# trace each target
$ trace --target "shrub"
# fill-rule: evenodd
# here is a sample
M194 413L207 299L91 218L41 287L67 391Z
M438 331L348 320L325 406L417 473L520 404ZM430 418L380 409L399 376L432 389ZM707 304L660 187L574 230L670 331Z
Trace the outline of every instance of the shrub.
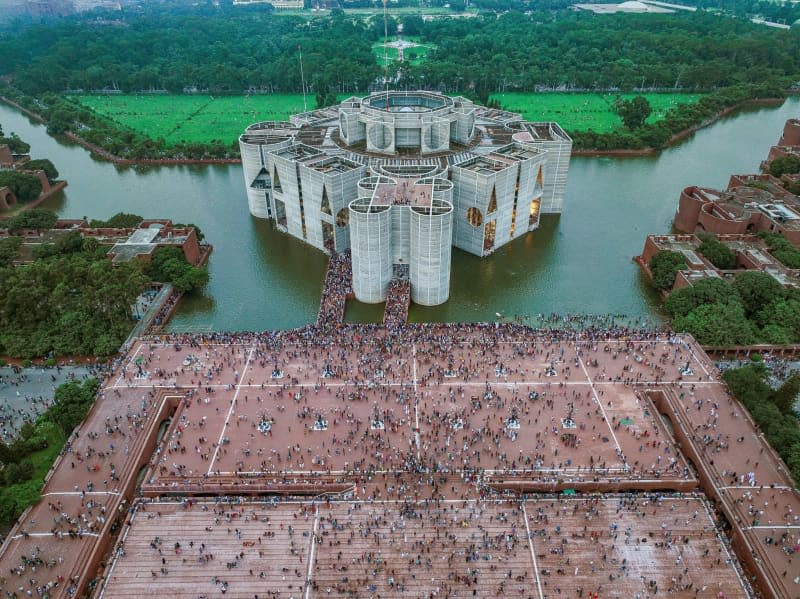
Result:
M40 181L36 176L23 172L8 170L2 170L0 173L0 187L7 186L12 190L19 202L23 203L27 203L39 197L42 190L42 186Z
M674 284L676 276L679 271L687 268L683 254L678 252L668 251L660 251L651 258L648 265L652 274L652 283L655 288L659 290L668 290L672 288Z

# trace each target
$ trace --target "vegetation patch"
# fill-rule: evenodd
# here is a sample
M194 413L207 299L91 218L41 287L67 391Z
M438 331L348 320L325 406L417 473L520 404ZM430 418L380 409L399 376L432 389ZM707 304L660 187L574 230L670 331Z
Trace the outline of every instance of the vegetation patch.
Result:
M228 146L235 142L247 126L257 121L272 120L288 120L292 114L304 112L303 94L260 94L232 96L186 95L157 95L92 95L74 96L78 103L103 117L155 140L163 139L167 146L173 146L179 143L206 143L218 141ZM306 97L306 107L310 110L316 108L313 94Z
M768 441L788 466L795 483L800 483L800 429L793 406L800 390L800 374L795 373L785 381L780 388L774 390L766 383L768 372L765 366L760 362L724 372L723 378L728 385L732 393L748 410Z
M489 99L498 101L503 109L521 113L526 120L537 121L556 121L568 132L592 130L601 133L622 129L623 121L617 111L615 104L618 99L633 100L638 94L552 93L514 93L492 94ZM642 94L650 104L652 112L645 122L654 123L663 120L669 110L683 104L691 104L697 102L703 94L675 93Z
M0 475L0 526L10 526L26 508L39 500L44 479L62 448L67 437L86 415L94 400L99 384L95 378L82 382L70 381L59 386L55 391L54 402L35 422L27 422L23 425L17 438L9 444L0 442L0 463L3 467Z
M703 345L723 346L744 345L759 343L784 344L800 342L800 290L785 288L767 273L756 271L744 271L737 275L731 283L719 278L701 280L693 285L672 292L663 305L672 319L672 326L677 332L689 332Z
M763 232L758 235L762 237L767 244L773 256L788 268L795 269L800 269L800 251L781 235L773 233Z

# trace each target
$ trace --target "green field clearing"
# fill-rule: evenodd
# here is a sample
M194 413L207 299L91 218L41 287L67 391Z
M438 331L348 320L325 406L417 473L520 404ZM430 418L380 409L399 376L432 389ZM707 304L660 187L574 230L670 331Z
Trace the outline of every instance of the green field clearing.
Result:
M426 60L428 52L433 49L433 45L421 43L419 36L402 36L404 40L421 44L419 46L406 48L404 52L405 60L414 65L418 65ZM390 65L398 60L399 53L397 49L392 47L384 48L383 39L372 45L372 51L379 65L384 66L387 59ZM389 42L396 41L396 37L390 37Z
M516 93L494 94L490 98L498 100L504 109L522 114L529 121L557 121L566 131L584 131L592 129L598 132L608 132L622 127L622 121L614 112L613 105L617 94L563 93ZM653 111L647 122L652 123L662 119L667 110L680 104L693 103L703 96L699 94L666 94L643 94L651 104ZM641 94L622 94L622 98L629 99Z
M303 111L303 96L299 94L275 94L271 95L232 96L217 97L194 95L89 95L76 97L81 103L98 113L122 125L155 139L162 137L169 145L181 142L202 143L220 140L227 144L233 143L249 124L265 120L287 120L293 114ZM316 105L314 95L307 95L308 110L314 109Z
M76 96L82 104L123 126L134 130L154 139L162 138L169 144L186 143L207 143L217 139L226 144L233 143L249 124L264 120L287 120L293 114L304 111L302 94L275 94L271 95L232 96L215 97L196 95L94 95ZM505 109L521 113L528 120L556 120L568 131L594 130L604 132L621 127L621 121L613 111L614 95L563 93L509 93L492 95ZM702 96L695 94L646 94L654 110L649 120L653 122L663 117L665 111L676 104L693 102ZM308 110L315 109L315 96L309 95L307 99ZM633 94L624 94L627 99Z

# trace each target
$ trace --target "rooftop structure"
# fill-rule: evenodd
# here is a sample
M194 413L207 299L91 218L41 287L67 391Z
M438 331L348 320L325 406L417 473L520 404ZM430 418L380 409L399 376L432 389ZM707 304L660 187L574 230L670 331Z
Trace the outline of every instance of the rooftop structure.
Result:
M736 268L732 270L720 270L696 251L702 242L697 236L685 235L648 235L642 253L636 260L645 268L653 256L660 251L671 251L683 254L688 268L677 273L673 290L693 285L703 279L712 278L732 279L740 273L752 270L762 271L770 275L783 286L800 288L800 271L786 267L778 260L772 256L766 243L755 235L718 235L718 240L730 248L736 254Z
M621 3L586 3L574 4L572 8L592 12L596 14L635 13L658 13L663 14L676 12L670 5L663 3L647 3L636 0L628 0Z
M674 223L675 229L689 233L697 231L718 234L742 234L766 231L783 234L792 244L800 245L800 199L782 188L777 181L761 180L756 176L733 176L727 190L723 191L693 186L685 188L681 193Z
M44 243L52 243L70 232L77 233L82 237L96 239L101 246L108 246L108 255L116 264L134 259L149 261L157 247L172 246L180 248L189 263L196 266L202 262L204 251L200 244L194 227L176 226L168 219L150 219L142 221L137 228L91 227L86 220L58 220L52 229L47 231L33 230L23 230L17 233L22 239L20 262L24 262L30 259L30 247L35 247ZM0 237L8 235L8 231L2 231Z
M351 249L353 265L353 291L358 300L371 303L385 301L393 265L409 266L412 301L425 305L441 304L449 295L451 245L481 257L538 227L540 214L561 213L572 141L556 123L529 123L518 114L477 105L466 99L427 91L377 92L364 98L351 97L336 106L295 115L290 122L263 122L249 126L239 139L250 212L255 216L274 220L278 229L329 253Z
M788 156L795 156L800 157L800 119L788 119L785 124L781 137L776 145L771 146L767 159L762 165L762 169L766 170L771 162L777 158Z

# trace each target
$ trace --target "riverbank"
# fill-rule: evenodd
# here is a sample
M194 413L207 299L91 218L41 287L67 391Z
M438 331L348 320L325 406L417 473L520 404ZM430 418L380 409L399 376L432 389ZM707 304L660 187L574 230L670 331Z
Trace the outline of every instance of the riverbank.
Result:
M571 156L602 157L630 157L654 155L686 139L698 131L706 128L744 108L759 106L780 106L787 98L758 98L744 101L721 110L712 117L696 125L686 128L671 136L662 148L649 147L638 149L619 149L607 150L585 149L572 149Z
M697 124L683 129L669 137L662 147L647 146L643 148L627 149L623 148L603 150L599 149L572 149L571 156L600 157L634 157L654 155L685 140L695 133L744 108L756 106L776 106L785 101L786 97L756 98L744 100L720 110L710 117ZM241 158L186 158L182 157L148 158L127 158L119 156L94 143L88 141L74 131L66 131L64 134L68 139L90 151L99 158L120 166L152 166L241 164ZM0 100L17 109L38 122L45 124L48 122L42 116L26 108L4 94ZM571 136L582 136L587 131L566 131ZM787 95L798 93L797 90L787 90ZM609 134L620 133L612 130Z
M224 164L241 164L241 158L221 158L215 159L207 158L199 159L175 158L147 159L149 158L135 159L122 158L111 153L99 146L91 143L71 131L68 131L63 134L72 141L80 145L88 150L94 155L120 166L149 165L158 166L181 165L188 165L192 164L199 165Z

